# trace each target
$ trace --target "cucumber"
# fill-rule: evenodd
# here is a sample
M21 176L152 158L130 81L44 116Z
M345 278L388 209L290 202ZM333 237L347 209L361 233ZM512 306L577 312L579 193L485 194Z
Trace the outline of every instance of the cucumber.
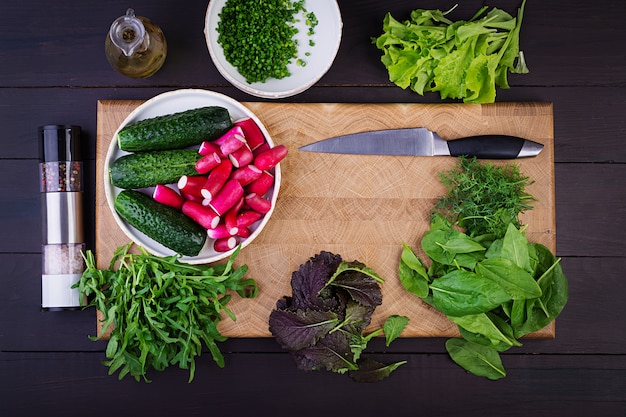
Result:
M125 189L150 187L162 184L176 183L182 175L192 176L199 175L195 168L195 164L202 156L194 149L182 149L180 150L170 150L135 153L122 156L113 162L108 169L111 182L114 186Z
M202 250L207 238L206 230L201 226L178 210L157 202L150 197L138 191L132 190L124 190L119 193L114 202L114 208L121 218L138 230L159 243L181 255L196 256Z
M187 110L180 112L146 119L127 125L118 132L118 145L121 150L132 152L139 152L159 150L180 149L199 144L203 141L217 139L232 127L232 119L227 109L219 106L209 106Z

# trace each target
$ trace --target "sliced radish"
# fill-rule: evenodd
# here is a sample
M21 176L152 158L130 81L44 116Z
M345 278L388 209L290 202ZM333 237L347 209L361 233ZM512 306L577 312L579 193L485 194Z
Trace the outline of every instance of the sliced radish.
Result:
M247 228L257 221L263 217L263 214L253 210L242 210L237 217L237 225L239 229Z
M251 150L255 149L264 143L266 143L265 138L262 132L258 126L252 118L247 118L235 122L235 126L238 126L242 129L246 139L246 141Z
M202 197L201 191L206 181L206 177L202 176L189 176L185 175L180 177L178 181L177 185L180 191L186 195L192 195L198 197Z
M224 155L222 154L219 146L212 142L207 141L203 141L198 149L198 153L204 156L209 155L216 152L221 159Z
M254 165L246 165L246 166L236 169L232 174L231 178L236 179L243 187L249 184L260 177L263 172Z
M182 212L189 217L206 229L212 229L218 226L220 221L220 216L215 213L211 208L205 207L199 203L194 201L189 200L184 202L182 206Z
M221 163L221 159L217 152L212 153L204 156L197 161L195 166L196 170L199 174L207 174Z
M238 233L235 235L238 237L244 239L248 238L252 233L250 229L246 227L242 228L238 228Z
M236 204L241 198L244 192L243 188L237 180L229 179L213 198L211 200L209 205L215 212L221 216Z
M231 233L229 232L224 223L219 223L216 227L207 229L207 236L212 239L220 239L225 238L232 237Z
M243 146L246 145L246 139L243 131L240 126L234 126L222 136L214 141L212 142L219 146L221 151L223 155L229 155Z
M267 171L263 171L259 178L253 181L253 182L246 186L246 193L254 193L260 196L264 196L270 189L274 183L274 176Z
M232 162L228 159L223 159L217 167L212 170L202 187L201 192L202 197L209 201L215 196L228 180L232 171Z
M271 207L271 202L268 200L260 196L255 193L251 193L245 196L245 201L248 206L253 210L258 212L264 214L270 211Z
M236 238L231 236L231 237L220 238L220 239L215 240L213 247L216 252L226 252L234 248L237 244Z
M155 186L153 194L153 199L158 202L163 204L177 209L181 208L185 200L177 191L163 184L159 184Z
M253 161L254 155L250 149L247 145L238 149L232 153L228 155L228 156L232 163L234 167L239 168L249 164Z
M270 169L275 166L283 159L284 159L288 152L287 146L281 144L267 150L257 155L254 159L254 165L262 170L266 170Z
M255 149L254 148L253 153L254 157L255 157L264 152L270 149L270 145L266 142L265 142L259 146Z

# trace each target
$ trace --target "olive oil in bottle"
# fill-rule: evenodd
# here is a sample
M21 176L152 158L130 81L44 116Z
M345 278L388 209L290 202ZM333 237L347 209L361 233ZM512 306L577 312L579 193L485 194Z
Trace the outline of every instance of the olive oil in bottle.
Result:
M111 26L105 42L105 51L108 61L115 70L128 77L135 78L145 78L150 76L160 69L164 62L167 54L167 44L162 30L150 20L141 16L136 16L133 9L129 8L125 15L115 20Z

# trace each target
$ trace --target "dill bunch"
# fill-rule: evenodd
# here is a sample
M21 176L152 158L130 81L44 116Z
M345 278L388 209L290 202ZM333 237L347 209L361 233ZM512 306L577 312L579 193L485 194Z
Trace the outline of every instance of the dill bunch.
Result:
M470 236L492 235L496 239L503 237L509 224L513 223L517 228L521 227L518 216L526 210L532 209L532 202L537 200L526 191L526 187L534 183L529 178L521 173L517 164L511 163L500 166L489 163L482 164L474 158L460 157L455 167L439 174L439 179L447 188L447 192L436 201L433 212L441 214L449 221L465 229L466 234Z

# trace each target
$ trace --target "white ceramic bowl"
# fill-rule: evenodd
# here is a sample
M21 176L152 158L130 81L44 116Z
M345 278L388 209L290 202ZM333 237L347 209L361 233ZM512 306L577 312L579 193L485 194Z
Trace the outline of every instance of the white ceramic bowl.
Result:
M211 0L207 9L204 32L210 55L215 65L224 78L236 87L249 94L258 97L274 99L288 97L301 93L315 84L330 68L337 54L341 41L343 25L339 7L335 0L306 0L304 6L308 12L313 12L317 18L318 24L314 29L315 33L309 37L305 19L301 19L295 26L300 30L296 37L299 43L298 57L306 61L306 66L298 66L294 59L288 66L291 75L282 79L269 79L265 82L248 83L242 75L225 58L222 47L218 42L217 26L219 21L219 14L227 0ZM313 46L309 46L309 40L314 42ZM310 52L310 56L304 56L305 52Z
M129 239L141 246L151 253L158 256L168 256L176 254L161 244L148 237L124 221L116 212L113 205L116 197L121 190L111 184L109 173L109 167L112 162L128 152L120 150L118 144L118 132L129 123L152 117L174 113L205 106L221 106L227 109L234 121L249 117L253 119L261 130L270 146L275 146L268 132L259 119L242 104L225 95L205 90L191 89L183 89L160 94L140 105L124 120L115 133L108 150L104 165L104 190L109 207L117 223ZM268 192L267 197L272 201L272 208L265 216L251 227L252 234L240 244L242 248L250 244L266 225L275 207L281 180L280 166L276 166L273 170L275 180L273 188ZM199 255L194 257L184 256L180 258L181 261L192 264L202 264L215 262L229 257L235 249L227 252L216 252L213 248L213 240L207 237L207 241ZM152 189L144 189L143 192L151 195Z

